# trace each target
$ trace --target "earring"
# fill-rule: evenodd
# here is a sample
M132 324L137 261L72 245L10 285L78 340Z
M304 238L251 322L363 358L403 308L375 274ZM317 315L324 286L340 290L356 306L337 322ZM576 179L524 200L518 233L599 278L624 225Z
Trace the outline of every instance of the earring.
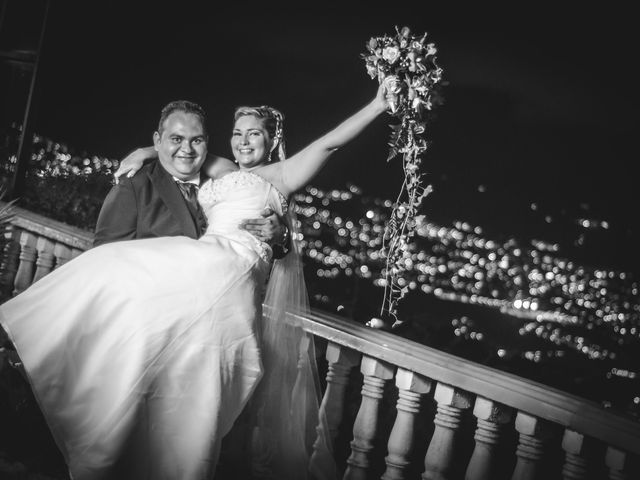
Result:
M268 156L268 162L271 162L272 160L272 155L277 146L278 145L274 142L271 147Z

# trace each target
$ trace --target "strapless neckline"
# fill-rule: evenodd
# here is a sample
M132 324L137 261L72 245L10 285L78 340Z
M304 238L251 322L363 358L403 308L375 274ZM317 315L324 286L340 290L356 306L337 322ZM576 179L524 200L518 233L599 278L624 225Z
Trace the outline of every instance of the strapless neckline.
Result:
M278 195L280 201L282 205L283 212L286 212L288 209L288 201L284 194L274 185L262 176L252 171L240 169L228 173L220 177L213 179L208 180L213 184L220 182L221 185L227 179L232 180L234 176L238 176L249 175L254 177L271 186ZM242 180L238 183L242 186Z

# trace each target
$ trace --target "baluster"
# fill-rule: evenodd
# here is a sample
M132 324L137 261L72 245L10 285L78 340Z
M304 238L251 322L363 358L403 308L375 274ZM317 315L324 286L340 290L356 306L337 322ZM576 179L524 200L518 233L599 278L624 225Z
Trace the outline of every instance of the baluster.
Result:
M354 438L351 444L351 454L347 461L348 465L344 476L344 480L358 480L367 478L367 472L370 465L369 456L374 446L373 442L378 429L378 414L385 383L393 377L393 367L370 357L364 356L361 363L361 372L364 376L361 394L362 398L360 407L354 423L353 433Z
M298 348L298 358L296 367L297 371L296 380L293 387L291 397L291 402L300 397L300 395L308 392L303 382L308 379L305 375L305 371L309 363L309 348L311 339L309 334L303 334L300 340ZM291 328L301 328L297 326L291 326Z
M539 470L541 465L540 461L544 452L544 442L551 436L552 432L551 426L546 422L522 412L518 412L515 422L515 428L519 433L519 442L516 451L517 462L512 475L512 480L533 480L538 478Z
M465 480L490 480L494 478L495 456L495 446L498 442L503 426L511 420L512 414L512 409L488 399L477 397L475 403L473 413L477 420L477 425L475 435L475 447L466 472Z
M0 278L3 297L10 297L14 289L14 284L19 265L20 245L19 240L21 232L13 226L9 226L9 230L4 233L5 243L2 254L3 255L1 269L2 270Z
M294 406L302 404L306 405L311 402L316 403L316 395L313 375L311 371L310 356L314 350L310 348L313 341L312 335L303 331L299 344L296 381L292 389L290 400L292 406L291 411L292 414L303 415L307 414L307 409L298 409ZM313 436L314 431L312 427L317 425L315 422L319 419L306 417L297 419L298 424L307 427L304 431L306 435L304 439L306 447L316 440ZM301 329L301 327L291 325L291 328Z
M68 262L71 258L71 250L68 246L61 243L56 243L53 251L55 258L55 267L56 269Z
M83 250L75 249L77 248L72 248L71 251L71 259L73 259L75 258L84 252Z
M627 454L613 447L608 447L605 456L605 462L609 470L609 474L608 476L609 480L626 480L630 478L628 474L624 471L628 462Z
M410 463L409 458L413 448L416 417L419 411L422 397L431 390L432 384L430 380L420 376L413 372L398 368L396 375L396 384L399 394L397 405L397 415L388 443L388 454L386 458L387 469L382 477L383 480L401 480L405 478L405 472Z
M562 442L562 447L565 452L565 459L562 471L562 478L565 480L578 480L585 479L587 474L587 468L585 456L585 450L586 444L584 435L568 429L565 430Z
M19 264L15 279L13 295L16 295L20 293L30 286L32 283L34 272L34 268L36 257L36 237L31 233L26 231L22 231L19 239L20 247Z
M445 384L438 383L434 395L434 399L437 403L437 412L434 419L435 427L425 459L425 470L422 475L422 480L450 480L455 459L455 445L457 434L461 424L463 411L471 407L473 396L469 393Z
M44 237L38 237L36 241L36 249L38 253L36 264L36 270L34 275L33 284L50 272L53 268L55 260L54 253L53 254L54 243L50 240Z
M344 406L345 392L349 379L349 374L352 368L360 362L360 353L330 342L327 347L325 356L328 362L328 370L326 378L327 384L320 409L326 419L332 442L337 437L339 426L342 420Z
M332 450L328 448L337 436L339 427L342 421L346 388L348 384L350 370L360 362L360 353L333 343L328 343L325 355L328 362L328 370L326 378L326 389L319 410L319 420L317 430L317 438L314 444L314 450L310 460L310 470L314 472L314 465L323 465L327 461L322 457Z

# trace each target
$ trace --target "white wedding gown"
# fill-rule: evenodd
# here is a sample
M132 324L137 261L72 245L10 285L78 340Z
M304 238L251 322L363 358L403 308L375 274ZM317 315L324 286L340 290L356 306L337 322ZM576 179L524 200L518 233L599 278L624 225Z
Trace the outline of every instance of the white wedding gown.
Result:
M110 243L90 250L46 276L21 294L0 307L0 321L17 348L36 397L74 480L107 478L190 479L212 478L220 450L220 443L247 402L263 374L258 320L270 267L271 249L237 226L242 219L257 217L267 205L281 215L287 202L272 185L254 173L237 171L203 185L198 196L211 225L199 241L180 236Z

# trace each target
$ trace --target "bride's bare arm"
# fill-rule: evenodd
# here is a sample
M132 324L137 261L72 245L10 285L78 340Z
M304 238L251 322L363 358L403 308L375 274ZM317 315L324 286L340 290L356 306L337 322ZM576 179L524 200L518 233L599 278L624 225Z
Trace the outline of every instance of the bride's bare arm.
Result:
M126 156L120 163L118 168L114 174L114 179L116 184L119 183L119 179L123 174L130 178L143 166L145 160L150 159L157 158L157 152L153 146L147 147L137 148Z
M324 165L332 153L356 137L372 122L388 108L388 104L384 87L380 85L375 98L361 109L336 127L292 157L282 162L280 166L281 170L280 176L285 195L289 195L306 185L318 172Z
M157 152L153 146L149 146L136 149L125 157L120 163L119 167L114 174L115 182L118 183L120 177L125 174L130 178L141 168L146 160L153 159L157 159L158 155ZM207 177L214 178L237 168L237 165L229 159L211 154L207 154L207 156L201 170Z

